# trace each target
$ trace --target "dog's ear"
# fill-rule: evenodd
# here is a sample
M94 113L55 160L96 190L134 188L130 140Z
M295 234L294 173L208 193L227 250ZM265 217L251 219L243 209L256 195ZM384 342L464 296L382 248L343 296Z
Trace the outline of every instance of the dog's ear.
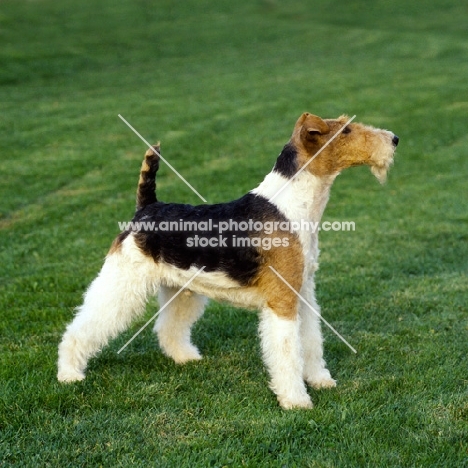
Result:
M296 128L303 125L304 121L308 118L307 117L311 115L310 113L306 112L304 112L299 118L296 123L295 126Z
M299 120L302 120L301 125L301 133L300 131L301 139L305 142L315 142L318 136L323 135L329 133L330 129L328 125L324 120L317 116L308 113L304 113Z

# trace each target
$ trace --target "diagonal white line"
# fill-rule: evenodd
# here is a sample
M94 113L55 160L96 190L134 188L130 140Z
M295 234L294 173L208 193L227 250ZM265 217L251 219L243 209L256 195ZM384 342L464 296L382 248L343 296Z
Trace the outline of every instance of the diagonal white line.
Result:
M207 200L187 181L170 163L157 152L139 132L125 119L122 115L118 114L118 117L138 136L156 155L160 157L173 172L204 202L207 203Z
M274 267L270 266L268 267L290 288L301 301L305 304L333 331L354 353L357 353L356 349L349 344L344 337L342 337L330 323L326 321L318 311L305 299L296 291L278 271Z
M286 182L269 200L271 201L275 199L297 176L324 150L346 127L356 116L356 114L345 123L342 128L337 131L334 136L324 144L311 159L295 173L295 175Z
M170 300L150 319L132 336L132 338L116 353L119 354L140 334L159 314L179 295L205 268L205 266L203 266L188 280Z

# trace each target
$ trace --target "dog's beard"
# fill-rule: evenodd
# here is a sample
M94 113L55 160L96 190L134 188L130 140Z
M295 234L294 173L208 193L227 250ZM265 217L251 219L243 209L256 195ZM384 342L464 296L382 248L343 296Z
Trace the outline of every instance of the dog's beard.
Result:
M386 180L388 171L393 162L393 156L394 152L393 151L384 158L380 157L379 162L371 165L370 169L372 173L377 179L381 184L384 184Z
M374 175L381 184L384 184L386 180L389 166L372 166L371 169L372 174Z

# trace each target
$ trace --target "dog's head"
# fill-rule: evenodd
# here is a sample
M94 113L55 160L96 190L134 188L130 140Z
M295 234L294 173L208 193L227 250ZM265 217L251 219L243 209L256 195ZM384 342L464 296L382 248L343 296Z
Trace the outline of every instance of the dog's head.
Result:
M300 167L307 165L307 170L318 176L333 176L339 174L342 170L352 166L363 165L369 165L372 172L381 183L385 181L387 172L393 161L394 152L399 140L392 132L357 123L346 124L350 119L344 115L336 119L324 119L309 113L303 113L296 123L291 140L298 153Z

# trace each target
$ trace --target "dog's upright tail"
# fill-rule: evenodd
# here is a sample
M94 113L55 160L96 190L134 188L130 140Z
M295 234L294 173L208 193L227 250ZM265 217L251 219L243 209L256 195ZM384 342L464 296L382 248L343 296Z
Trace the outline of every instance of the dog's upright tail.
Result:
M160 142L152 147L154 149L148 149L145 154L145 158L142 164L140 174L138 185L136 201L136 209L138 210L157 201L156 192L156 173L159 169L160 149Z

